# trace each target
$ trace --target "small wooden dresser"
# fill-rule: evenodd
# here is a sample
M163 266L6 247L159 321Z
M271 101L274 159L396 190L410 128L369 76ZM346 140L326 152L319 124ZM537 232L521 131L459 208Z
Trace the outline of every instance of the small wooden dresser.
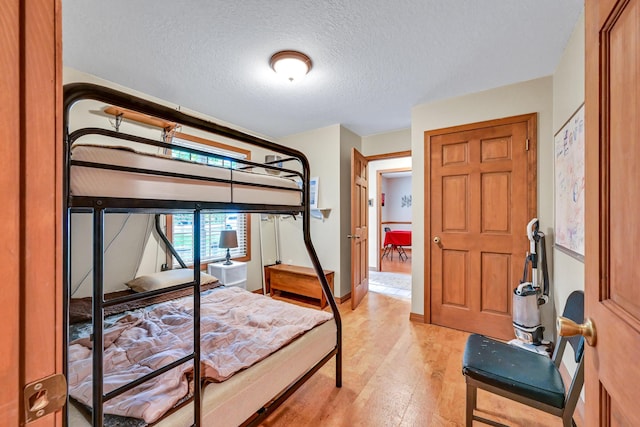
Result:
M320 304L320 308L324 308L327 304L325 296L322 290L320 282L313 268L284 264L278 264L265 267L265 282L267 291L273 293L282 291L318 300ZM333 294L334 272L329 270L323 270L326 278Z

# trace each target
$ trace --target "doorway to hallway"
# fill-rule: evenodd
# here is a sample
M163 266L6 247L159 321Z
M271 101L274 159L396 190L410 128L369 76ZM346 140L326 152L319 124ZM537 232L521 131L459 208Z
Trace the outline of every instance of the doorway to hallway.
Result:
M376 179L370 179L369 196L369 240L370 244L369 255L369 291L385 294L393 297L407 299L411 299L411 270L412 258L410 245L400 248L403 254L402 259L397 247L388 244L387 256L383 257L386 233L385 229L406 232L411 230L411 161L410 152L404 152L380 156L369 156L369 176Z

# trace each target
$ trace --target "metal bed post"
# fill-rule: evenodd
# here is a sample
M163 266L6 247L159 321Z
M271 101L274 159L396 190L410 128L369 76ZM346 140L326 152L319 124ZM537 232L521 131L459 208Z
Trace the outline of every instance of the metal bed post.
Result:
M103 273L104 269L104 235L103 231L104 219L104 208L94 208L92 213L93 221L93 297L92 301L93 309L92 322L93 344L93 384L92 393L93 397L92 414L92 426L103 427L103 398L104 376L103 368L104 336L103 332L104 322L104 307L103 305L104 293Z
M310 193L309 189L310 185L310 169L307 158L302 155L301 160L305 184L303 194L303 200L305 208L302 213L303 217L303 236L306 247L311 260L322 287L326 299L331 307L336 325L337 342L336 363L336 387L342 387L342 338L341 317L336 303L314 247L311 240L310 227Z
M69 301L71 297L70 282L71 284L70 253L71 249L70 220L70 211L66 197L68 193L68 181L67 177L68 171L68 158L66 138L67 133L65 128L65 143L63 143L63 161L64 165L63 192L62 226L63 262L62 270L63 278L63 298L62 302L63 306L63 340L62 363L62 371L65 378L69 378L68 373L68 354L67 350L69 339ZM68 409L70 404L69 393L67 393L66 402L62 412L64 425L68 424L67 420L69 415Z
M194 357L193 361L194 365L194 425L201 426L201 405L202 401L201 396L201 368L200 364L201 356L200 307L201 300L200 289L200 264L201 258L200 249L201 233L200 224L201 220L200 209L196 204L196 209L193 214L194 234L193 248L194 254L194 262L193 266L194 276L194 291L193 295L194 299L193 319L194 325Z

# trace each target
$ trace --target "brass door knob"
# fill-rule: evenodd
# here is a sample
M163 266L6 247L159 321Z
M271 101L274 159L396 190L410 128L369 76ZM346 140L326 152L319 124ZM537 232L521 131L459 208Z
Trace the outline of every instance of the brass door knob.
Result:
M559 335L566 337L578 335L584 336L588 345L595 346L597 340L596 329L593 321L589 318L586 319L585 323L581 324L576 324L573 320L560 316L557 319L557 328L559 332Z
M433 242L437 244L439 244L441 241L440 237L437 236L433 238Z

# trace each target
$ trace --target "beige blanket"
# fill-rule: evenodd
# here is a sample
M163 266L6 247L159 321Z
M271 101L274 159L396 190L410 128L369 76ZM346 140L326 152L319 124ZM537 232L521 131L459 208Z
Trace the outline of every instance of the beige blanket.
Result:
M330 313L297 306L248 292L242 289L221 287L203 296L201 303L201 327L202 373L209 380L219 382L263 359L308 330L332 318ZM192 308L194 299L189 297L160 304L149 311L134 312L122 318L111 328L105 331L104 372L104 389L106 393L188 354L193 351ZM151 424L188 394L193 363L185 363L107 402L104 407L104 413L140 418ZM74 341L69 348L69 389L71 397L90 406L92 401L92 344L87 337Z

